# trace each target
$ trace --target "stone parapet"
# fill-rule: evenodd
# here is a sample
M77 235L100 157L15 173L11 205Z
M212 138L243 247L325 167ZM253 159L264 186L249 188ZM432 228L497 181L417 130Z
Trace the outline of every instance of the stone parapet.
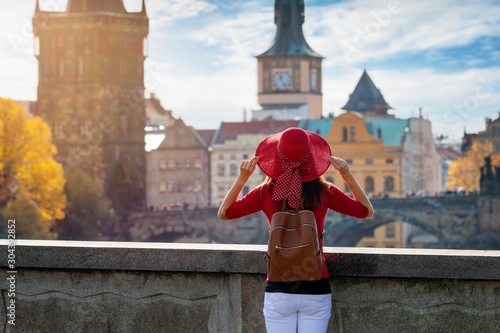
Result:
M264 257L266 247L262 245L169 244L161 243L42 241L17 240L15 253L16 269L16 326L6 325L6 332L254 332L265 332L262 312L266 265ZM324 248L333 294L334 309L328 332L491 332L496 331L500 317L500 251L473 251L351 248ZM0 279L3 296L0 320L7 324L9 280ZM7 278L7 241L1 240L0 245L2 260L2 274Z

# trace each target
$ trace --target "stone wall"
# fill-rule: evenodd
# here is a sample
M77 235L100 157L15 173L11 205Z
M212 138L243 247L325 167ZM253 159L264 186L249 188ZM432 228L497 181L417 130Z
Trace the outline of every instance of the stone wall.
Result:
M265 279L264 245L233 245L44 241L17 241L15 251L16 273L7 273L7 241L1 240L2 272L4 277L15 275L15 326L8 324L9 281L5 278L0 279L3 297L0 318L5 325L3 332L226 332L265 332L262 310ZM493 332L497 330L500 316L500 251L470 251L348 248L324 248L333 292L334 310L328 332Z

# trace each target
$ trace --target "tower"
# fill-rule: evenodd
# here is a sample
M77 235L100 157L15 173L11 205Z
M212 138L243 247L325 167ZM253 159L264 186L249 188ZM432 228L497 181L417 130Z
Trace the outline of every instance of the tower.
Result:
M352 94L350 94L348 102L342 107L343 110L350 111L356 111L360 113L364 116L373 117L394 117L387 114L388 109L392 109L385 100L381 92L375 85L365 70L364 70L362 75L355 88Z
M303 34L302 26L304 22L304 0L275 0L275 23L277 28L275 37L268 50L257 56L258 64L258 103L263 109L253 112L253 118L262 119L270 117L281 119L303 118L316 119L320 118L322 114L322 57L313 50L307 43Z
M83 170L92 176L97 183L101 185L117 210L122 211L145 203L145 181L146 161L144 135L145 119L144 84L144 62L146 55L144 48L149 28L149 22L143 0L141 12L130 13L125 9L122 0L69 0L65 12L53 12L41 11L37 0L33 23L35 39L35 54L39 63L39 76L36 112L48 122L52 129L53 139L58 151L56 157L66 171Z

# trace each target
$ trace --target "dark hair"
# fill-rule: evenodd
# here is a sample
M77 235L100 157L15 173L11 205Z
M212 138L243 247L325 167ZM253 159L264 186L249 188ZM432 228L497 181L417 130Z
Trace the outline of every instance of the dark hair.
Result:
M323 186L327 183L322 175L314 180L302 183L302 200L304 209L311 210L322 206L322 194ZM270 189L271 193L273 188L276 181L270 178L271 177L267 177L262 184L261 190L265 184L271 184Z

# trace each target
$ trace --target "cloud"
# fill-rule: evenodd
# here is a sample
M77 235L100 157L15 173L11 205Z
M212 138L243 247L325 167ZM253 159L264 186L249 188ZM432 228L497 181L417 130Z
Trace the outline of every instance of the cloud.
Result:
M465 45L472 43L482 36L498 36L500 32L500 10L491 10L496 6L494 1L471 2L446 0L440 1L425 0L421 1L391 1L383 2L371 0L359 0L334 4L326 6L320 10L309 9L306 13L306 19L311 37L307 37L311 46L327 57L327 66L363 63L401 53L412 53Z
M214 11L217 7L214 5L202 0L172 0L168 1L147 1L146 4L148 16L150 17L150 22L153 27L158 29L162 27L171 25L174 21L194 17Z

